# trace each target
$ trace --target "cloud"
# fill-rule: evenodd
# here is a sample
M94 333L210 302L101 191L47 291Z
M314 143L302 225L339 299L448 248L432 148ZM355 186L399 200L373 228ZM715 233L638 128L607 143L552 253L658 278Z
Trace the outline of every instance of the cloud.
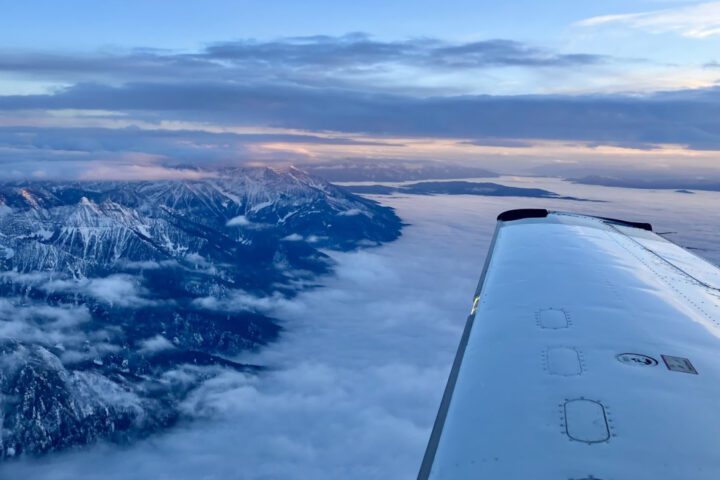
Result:
M140 353L153 353L170 349L174 349L176 347L167 338L159 334L155 336L144 340L140 342Z
M214 172L184 168L171 168L161 165L151 165L128 162L126 158L125 161L92 161L80 166L78 171L74 176L81 180L88 180L105 181L110 180L127 181L142 180L146 181L161 180L196 180L215 176ZM49 168L53 171L62 166L62 161L59 165ZM61 177L53 175L56 179ZM70 172L65 172L66 176Z
M251 311L268 314L278 307L287 303L287 299L283 295L276 293L272 295L260 297L251 294L242 290L232 290L221 296L210 296L198 298L192 301L194 306L205 309L229 312L244 312Z
M241 152L245 146L252 144L277 142L288 143L309 143L333 145L346 145L369 146L374 145L391 146L391 143L357 139L336 136L303 134L255 133L208 132L199 130L128 127L124 128L78 127L53 127L5 126L0 128L0 145L6 148L41 151L62 151L68 153L98 153L138 151L150 154L169 156L178 161L198 159L204 157L209 159L226 160Z
M0 340L12 340L43 345L51 347L58 346L64 348L79 347L89 338L79 326L90 321L91 317L87 307L71 305L54 306L37 303L21 298L1 298L0 303Z
M27 292L33 290L47 294L48 299L54 298L56 293L67 293L77 296L74 304L53 304L37 302L31 296L0 298L0 341L16 341L40 345L58 350L63 363L92 359L119 348L109 341L117 334L110 328L100 328L92 324L92 316L88 307L82 303L80 296L89 297L112 307L135 308L151 305L157 303L145 297L146 291L142 286L140 277L123 274L118 274L100 278L73 279L61 274L45 272L20 273L8 270L0 275L2 282L20 287ZM160 339L148 339L143 348L160 348Z
M559 54L531 46L520 42L508 40L489 40L451 46L441 46L432 50L431 58L434 65L449 68L475 68L493 66L559 67L584 66L605 63L612 59L608 56L589 54Z
M271 367L258 376L226 371L196 389L182 405L183 413L196 421L180 423L175 429L129 446L102 445L39 459L22 459L0 466L0 477L64 480L146 478L165 479L322 480L415 479L494 228L496 215L505 209L524 207L568 209L568 202L556 199L479 197L460 199L441 195L433 197L409 197L386 199L409 225L400 240L376 249L333 254L338 266L334 276L323 279L324 287L308 290L285 302L263 301L263 309L283 321L284 333L278 342L239 360ZM683 244L711 247L714 260L720 260L711 217L696 208L697 199L670 191L650 195L630 189L603 189L544 179L515 179L567 195L605 199L607 203L584 203L589 213L654 222L659 229L681 232ZM177 371L167 377L181 383L187 372ZM657 204L673 204L672 211L658 209Z
M512 40L498 39L454 44L430 38L391 42L374 40L368 35L356 33L338 37L318 36L289 38L274 42L238 41L215 44L207 48L199 57L244 63L250 62L300 67L361 68L381 64L395 63L446 69L470 69L505 66L548 67L595 64L607 62L610 57L587 54L561 54Z
M191 169L168 168L180 165L224 165L244 163L295 163L361 156L381 158L422 158L422 147L413 147L412 139L451 140L469 149L472 145L531 146L540 141L578 142L647 148L660 144L688 145L692 149L720 149L720 126L706 119L718 117L717 88L643 95L477 95L501 70L515 85L518 75L592 74L593 68L609 69L627 60L582 52L559 51L508 39L451 42L431 37L391 41L355 33L346 35L280 38L272 41L242 40L213 43L192 53L144 49L102 52L92 54L0 51L0 70L14 77L57 80L57 86L42 93L0 96L0 162L3 176L14 178L150 179L167 178L192 178L201 174Z
M360 32L338 36L314 36L282 38L270 41L259 41L250 39L213 43L197 52L183 53L162 50L140 49L99 54L65 54L36 51L0 51L0 72L24 76L76 82L81 81L170 81L189 76L194 79L236 80L240 77L250 81L275 80L288 76L298 83L319 83L332 74L373 72L379 69L396 69L400 66L440 69L449 71L498 67L562 67L605 63L612 59L606 56L580 53L565 54L515 41L500 39L461 43L454 43L432 38L411 39L402 41L382 41Z
M402 145L381 140L375 141L338 135L322 134L317 135L298 133L239 133L167 128L108 127L0 126L0 163L6 166L0 176L51 176L55 178L78 178L90 180L109 179L121 180L192 179L206 177L212 173L190 168L180 168L176 166L201 165L210 167L247 161L288 159L288 155L276 152L270 158L257 150L259 146L271 144L293 145L298 144L353 146L381 146L391 149Z
M707 2L676 8L637 13L599 16L593 17L581 21L576 24L585 27L595 27L605 25L621 25L655 34L664 33L674 33L690 38L700 39L720 35L720 2Z
M418 97L406 95L361 92L341 89L318 89L279 85L252 86L197 82L183 85L132 84L119 87L96 85L78 85L52 95L0 96L0 109L63 108L121 110L160 116L167 119L214 122L229 125L263 125L289 129L299 129L379 136L452 138L467 140L480 139L571 140L616 145L636 145L678 144L700 149L720 148L720 125L707 119L717 118L720 111L720 87L684 90L643 95L561 95Z
M562 52L508 39L454 42L431 38L392 41L356 34L283 38L271 41L241 40L211 44L193 53L143 49L88 54L0 51L0 70L18 78L53 77L59 84L43 93L0 96L0 175L11 178L152 179L167 178L192 179L203 173L175 166L319 162L351 157L422 159L436 152L413 144L414 140L440 141L466 151L451 158L451 152L437 150L437 155L457 161L472 157L472 145L528 147L516 155L517 163L534 154L532 147L543 141L572 142L646 149L669 144L707 150L720 149L720 125L707 119L718 118L718 88L634 95L477 95L485 87L477 82L503 83L493 80L500 70L515 84L519 75L592 75L592 67L605 69L622 64L625 60L579 52Z
M128 307L137 307L151 305L154 301L145 298L146 290L142 287L140 278L124 274L115 274L105 277L74 279L60 279L48 280L39 287L48 293L59 292L74 292L87 295L111 306Z

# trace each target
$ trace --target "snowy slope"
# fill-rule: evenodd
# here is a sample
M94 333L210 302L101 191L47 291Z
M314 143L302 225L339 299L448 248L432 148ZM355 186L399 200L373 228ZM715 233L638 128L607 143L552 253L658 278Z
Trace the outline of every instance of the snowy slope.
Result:
M350 249L396 239L402 225L393 211L294 169L281 172L265 168L211 171L206 179L185 181L52 183L48 182L11 183L0 186L0 457L46 452L103 439L128 441L173 424L180 417L176 405L196 386L226 368L255 371L256 367L236 363L229 359L246 349L256 349L279 335L279 326L258 306L292 294L332 268L332 263L318 248Z

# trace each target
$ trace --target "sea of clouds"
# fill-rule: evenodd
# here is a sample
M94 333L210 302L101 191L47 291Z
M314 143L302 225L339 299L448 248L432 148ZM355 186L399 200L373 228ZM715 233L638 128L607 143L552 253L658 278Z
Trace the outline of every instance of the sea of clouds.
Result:
M347 253L330 252L338 264L334 274L322 279L323 288L309 289L290 301L280 296L258 299L239 294L235 300L243 307L250 305L282 320L285 330L280 340L259 352L239 360L270 366L270 370L258 376L227 371L203 384L182 405L191 421L131 446L98 445L85 450L11 462L0 468L0 478L67 479L231 479L254 480L287 479L415 479L424 451L499 211L521 207L545 207L655 222L657 231L674 231L674 239L716 262L720 260L715 234L720 226L720 215L707 206L720 204L720 193L687 194L670 191L646 191L566 184L555 180L508 178L501 183L546 188L564 195L580 196L605 202L582 202L528 198L500 198L461 196L402 196L378 199L395 208L408 225L399 240L383 247Z

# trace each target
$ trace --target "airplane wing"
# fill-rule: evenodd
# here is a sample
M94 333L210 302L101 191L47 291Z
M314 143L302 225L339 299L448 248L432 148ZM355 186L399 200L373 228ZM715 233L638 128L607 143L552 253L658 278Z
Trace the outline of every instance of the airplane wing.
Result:
M544 210L514 210L501 214L418 478L438 480L495 479L570 480L720 479L720 269L651 231L651 225Z

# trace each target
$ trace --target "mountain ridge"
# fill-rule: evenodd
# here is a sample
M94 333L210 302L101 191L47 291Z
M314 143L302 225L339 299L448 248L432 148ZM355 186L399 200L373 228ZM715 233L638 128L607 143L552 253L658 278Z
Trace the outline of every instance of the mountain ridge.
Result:
M296 169L238 168L209 172L205 178L186 180L79 182L41 181L0 183L0 458L46 453L103 439L124 442L167 428L180 419L178 405L186 395L225 368L257 373L258 366L240 364L231 359L244 351L255 350L278 338L282 328L260 305L269 305L314 284L318 275L332 271L333 263L323 250L350 250L392 241L400 235L402 223L392 210Z

